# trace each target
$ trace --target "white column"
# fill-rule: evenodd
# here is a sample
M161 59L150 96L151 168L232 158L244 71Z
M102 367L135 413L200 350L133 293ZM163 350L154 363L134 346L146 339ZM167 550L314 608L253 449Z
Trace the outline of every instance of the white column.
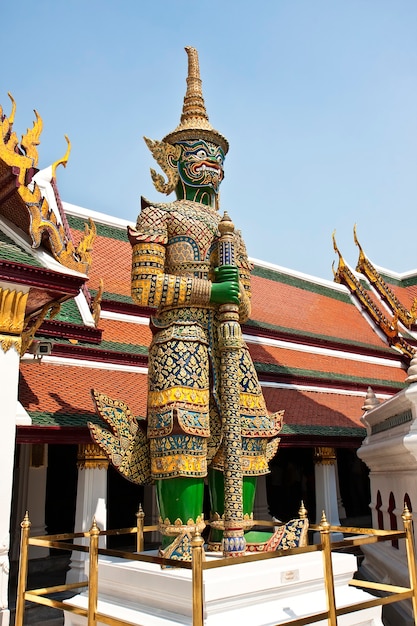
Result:
M46 491L47 469L47 446L43 444L31 444L30 449L29 478L28 483L27 508L32 525L31 528L31 536L46 535L45 515ZM49 549L35 546L30 546L29 551L29 559L46 557L49 553Z
M338 508L338 503L336 473L336 456L334 448L328 447L317 447L314 452L315 474L316 508L316 524L320 523L323 511L329 524L335 526L340 526L340 522ZM343 533L332 533L332 541L343 540Z
M0 369L1 391L1 427L0 450L0 583L0 626L8 626L10 622L10 612L8 606L9 552L10 538L10 522L16 425L16 420L21 339L28 292L14 290L10 285L0 284Z
M107 530L107 474L108 462L96 444L85 444L79 446L78 459L78 478L75 525L75 532L89 532L94 518L100 530ZM88 554L74 550L71 556L70 567L66 579L67 583L86 581L85 568L85 563L88 559ZM87 539L77 539L75 543L89 544ZM99 543L100 547L105 547L105 538L103 537Z
M31 536L46 535L45 518L46 486L47 470L47 445L43 444L20 444L18 467L15 475L16 483L14 489L14 496L17 500L14 509L12 524L12 542L10 553L12 559L17 560L19 556L20 542L20 524L27 510L31 524ZM29 560L48 556L50 550L37 546L29 546Z
M346 512L342 498L340 490L339 476L338 471L338 465L337 460L336 458L335 469L336 488L337 494L338 514L338 518L341 519L345 519L346 517Z

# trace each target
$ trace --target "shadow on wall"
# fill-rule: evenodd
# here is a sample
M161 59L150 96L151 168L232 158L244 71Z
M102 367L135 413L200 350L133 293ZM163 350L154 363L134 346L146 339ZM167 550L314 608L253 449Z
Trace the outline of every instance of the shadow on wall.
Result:
M287 521L297 516L301 500L307 509L310 521L316 521L316 514L314 456L314 448L302 448L280 447L275 457L270 464L271 473L266 477L267 497L270 515L283 521ZM346 519L361 518L366 519L371 517L369 506L371 499L370 490L369 471L366 465L357 457L355 449L347 449L341 448L336 450L340 495L344 511Z

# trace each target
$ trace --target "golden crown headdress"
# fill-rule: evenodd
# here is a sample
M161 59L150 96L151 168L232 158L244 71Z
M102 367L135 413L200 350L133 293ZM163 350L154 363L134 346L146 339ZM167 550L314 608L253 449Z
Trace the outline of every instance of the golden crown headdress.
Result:
M172 144L182 141L201 139L212 142L221 147L225 154L227 153L229 146L227 139L211 126L205 106L202 90L202 82L200 76L198 53L196 49L192 47L184 47L188 57L188 66L187 87L181 116L180 123L173 131L164 137L163 141Z

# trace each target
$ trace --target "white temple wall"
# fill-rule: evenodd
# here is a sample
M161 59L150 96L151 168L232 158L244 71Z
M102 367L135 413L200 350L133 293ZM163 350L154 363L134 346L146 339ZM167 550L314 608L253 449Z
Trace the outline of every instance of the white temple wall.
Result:
M8 606L9 553L10 539L10 531L9 527L10 521L15 443L16 418L19 365L19 354L13 346L5 352L0 348L0 372L2 384L1 405L1 425L0 458L0 500L1 504L0 509L0 626L9 626L10 617Z
M370 470L372 519L374 527L378 527L378 509L382 514L384 530L392 529L390 495L395 501L395 507L392 511L396 518L398 530L403 526L401 516L404 506L404 501L407 494L413 511L417 511L417 386L413 384L382 404L365 413L363 417L363 421L367 428L367 436L358 452L358 456L366 463ZM377 509L379 491L381 504Z
M402 515L404 508L404 501L408 495L408 505L416 517L417 511L417 380L410 376L411 366L407 380L411 385L380 405L374 401L361 419L367 428L367 436L357 454L366 464L370 470L372 521L375 528L381 527L385 530L403 529ZM361 570L364 576L371 580L382 580L389 584L408 586L409 580L404 539L397 542L388 541L377 545L362 546L365 557ZM405 626L414 623L410 603L405 602L400 605L392 605L385 609L385 625L390 626Z

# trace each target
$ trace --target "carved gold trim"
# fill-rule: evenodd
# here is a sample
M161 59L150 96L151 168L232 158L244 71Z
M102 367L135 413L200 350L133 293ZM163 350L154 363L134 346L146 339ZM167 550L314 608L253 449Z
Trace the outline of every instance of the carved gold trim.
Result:
M0 289L0 332L8 334L20 335L23 331L24 325L26 305L29 292L25 292L8 289Z
M8 165L16 169L18 181L20 186L26 185L26 175L28 170L36 167L38 160L38 156L36 147L39 143L39 138L42 128L42 120L35 110L36 120L33 125L22 138L19 149L19 141L17 135L13 130L13 126L16 107L15 101L9 92L9 97L12 103L12 111L9 117L3 113L3 110L0 104L0 158Z
M20 356L21 342L21 336L16 336L4 335L0 334L0 344L1 350L6 354L9 350L12 346Z
M225 530L225 518L224 514L220 515L217 513L213 513L211 518L209 522L210 527L217 530ZM244 529L246 531L253 527L253 513L245 513L242 518L239 522L239 527Z
M109 464L107 458L98 445L94 443L89 443L85 444L79 444L77 458L77 467L80 469L107 469Z
M29 348L33 341L36 333L49 313L49 320L53 319L59 312L61 307L61 302L53 302L51 303L47 303L33 321L31 320L26 320L26 322L32 322L25 330L22 334L21 356L23 356Z
M332 447L314 447L314 463L320 465L334 465L336 462L336 450Z
M174 191L179 179L179 174L176 166L174 166L174 162L178 161L181 155L181 147L172 145L163 141L152 140L144 136L145 142L155 159L167 177L167 181L165 183L163 176L159 174L153 169L150 170L153 183L157 191L167 195Z
M191 530L198 529L200 533L203 531L206 525L203 516L197 516L195 521L190 517L185 524L179 517L173 523L166 517L164 521L160 516L159 521L159 529L161 533L167 536L175 536L187 530Z
M76 254L80 259L85 267L84 271L87 274L92 262L92 255L91 255L93 244L97 234L96 226L93 220L89 217L88 224L85 224L84 234L76 250Z
M100 319L101 311L101 306L102 298L104 290L104 283L103 279L99 279L99 287L97 292L92 302L91 309L95 325L97 327Z
M399 300L370 261L366 256L357 238L356 223L354 229L354 241L359 249L359 256L357 264L356 271L364 274L375 288L383 299L388 303L393 312L404 325L409 329L414 324L417 318L416 310L417 304L417 298L414 298L413 304L411 310L408 310Z
M6 353L13 347L19 355L21 348L21 335L24 325L26 306L28 296L28 292L19 291L8 289L0 289L0 346L2 351Z
M389 345L396 348L403 354L411 359L415 353L415 349L399 335L398 324L398 315L396 312L390 321L380 310L345 262L337 246L335 238L335 232L332 234L334 250L339 255L339 262L337 270L332 266L335 282L345 285L349 290L358 300L363 308L369 315L377 326L379 327L386 337Z

